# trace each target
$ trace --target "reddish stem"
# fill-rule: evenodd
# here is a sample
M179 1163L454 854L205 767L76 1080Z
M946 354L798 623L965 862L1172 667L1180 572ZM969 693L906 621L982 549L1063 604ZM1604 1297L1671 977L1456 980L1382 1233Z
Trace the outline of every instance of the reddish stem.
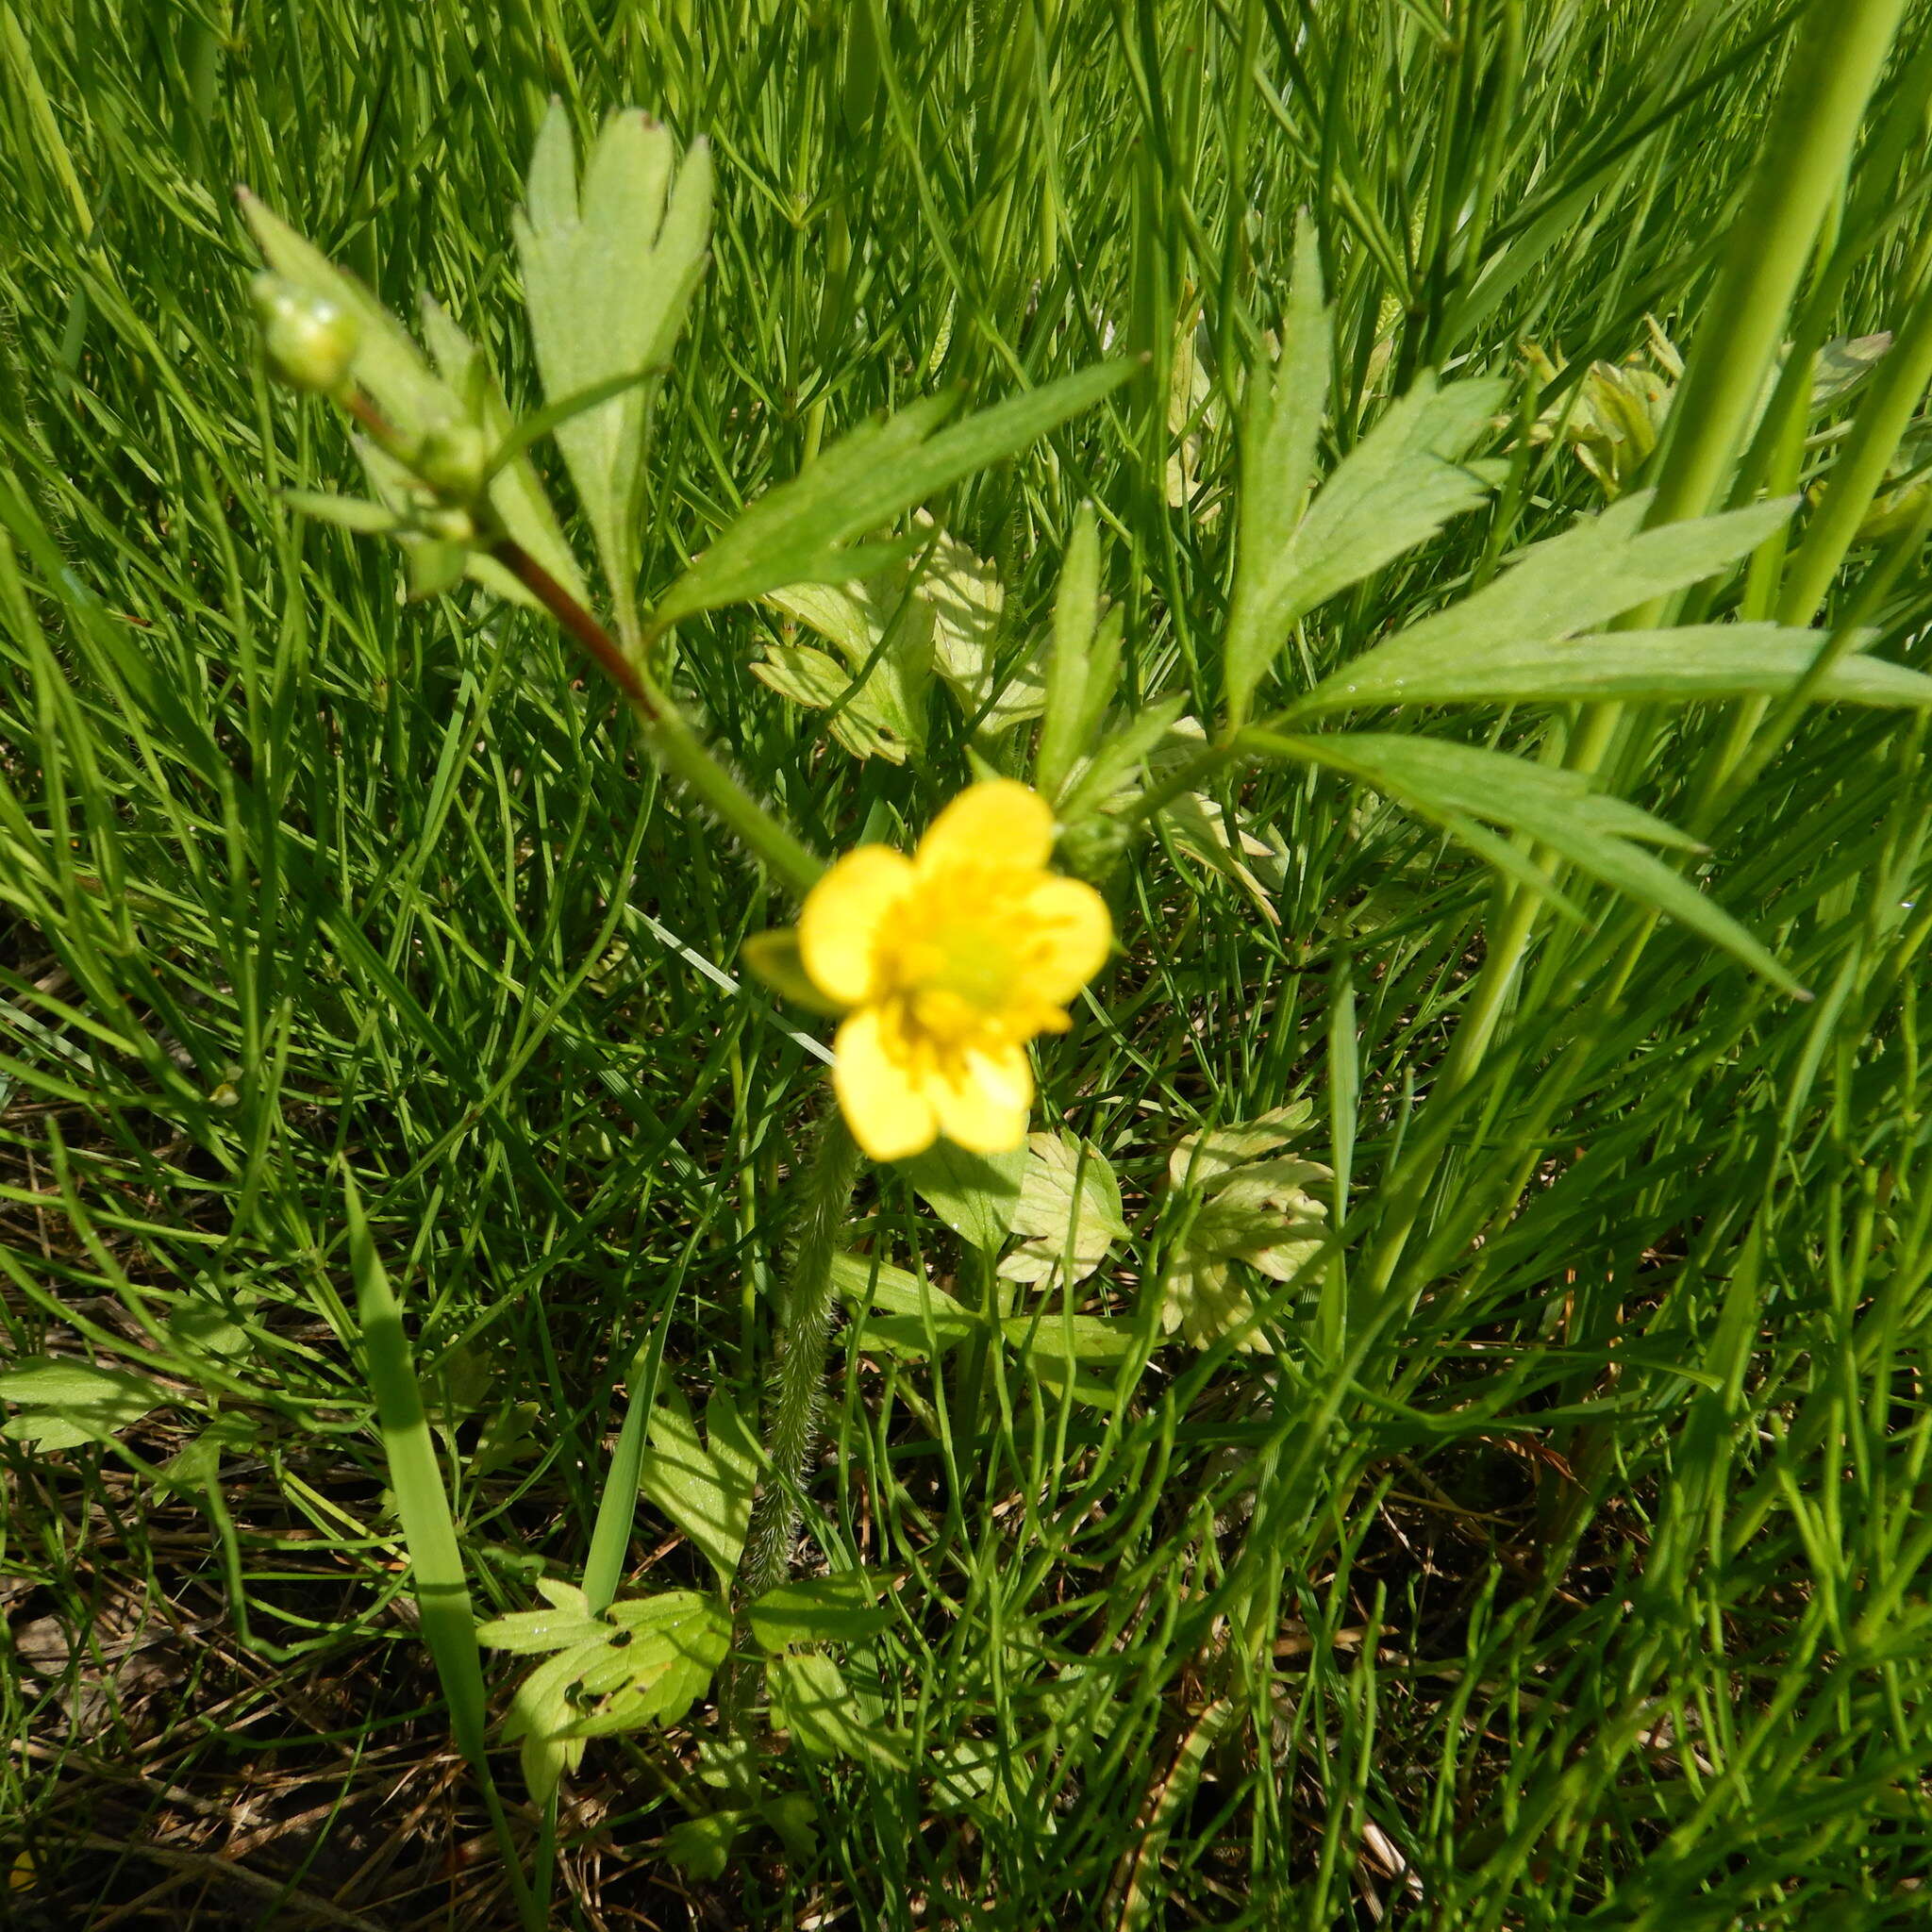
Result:
M533 557L512 538L504 535L491 544L488 552L531 591L565 630L576 640L647 722L658 723L662 712L634 665L601 624Z

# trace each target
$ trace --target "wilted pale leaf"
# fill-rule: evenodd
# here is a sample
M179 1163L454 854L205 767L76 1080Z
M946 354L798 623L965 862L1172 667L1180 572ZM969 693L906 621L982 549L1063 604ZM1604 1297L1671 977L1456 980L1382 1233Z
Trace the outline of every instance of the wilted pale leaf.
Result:
M1821 346L1814 359L1808 407L1814 414L1845 396L1870 375L1879 360L1890 350L1893 338L1890 331L1856 337L1836 337Z
M1164 1333L1180 1332L1182 1339L1196 1349L1209 1348L1226 1335L1246 1329L1235 1346L1244 1353L1273 1353L1271 1345L1258 1327L1253 1327L1254 1305L1246 1288L1234 1279L1234 1271L1228 1262L1187 1257L1174 1263L1163 1287L1159 1319Z
M826 654L791 643L767 647L767 660L753 666L754 674L781 693L808 708L840 708L832 722L833 736L857 758L880 757L897 764L924 750L925 693L932 675L933 612L909 592L904 568L885 572L875 582L854 581L843 584L799 583L777 588L762 599L793 623L805 625L833 646L846 662L844 671ZM863 674L863 682L854 691L852 679Z
M1270 924L1280 924L1270 889L1253 867L1257 862L1271 874L1277 889L1281 881L1281 855L1274 846L1243 828L1239 831L1239 850L1220 803L1197 791L1177 794L1161 809L1161 819L1173 842L1183 853L1242 888Z
M1240 1200L1222 1195L1210 1202L1196 1218L1186 1238L1189 1254L1216 1261L1240 1260L1278 1280L1291 1280L1310 1256L1322 1246L1326 1235L1324 1205L1310 1196L1297 1194L1286 1207Z
M908 594L905 571L884 572L874 583L856 581L841 585L808 582L778 587L760 600L836 646L855 673L866 666L891 622L913 619L930 627L930 609L921 606L914 613L899 608Z
M931 649L933 668L952 688L964 713L979 729L992 734L1041 714L1045 707L1044 639L1034 640L1018 654L1000 636L1007 594L991 566L922 513L915 521L930 542L930 552L913 591L932 611Z
M834 739L861 760L875 756L893 763L904 763L909 753L923 749L923 732L916 732L912 719L895 699L890 672L883 659L864 684L855 690L851 676L831 656L808 646L768 643L765 658L751 664L752 674L767 686L806 709L836 709L829 724Z
M1066 1134L1041 1132L1030 1135L1018 1204L1012 1214L1012 1230L1027 1239L999 1263L998 1274L1005 1279L1024 1282L1083 1280L1105 1261L1114 1241L1126 1236L1118 1181L1107 1158L1090 1143L1082 1154L1081 1144Z
M1184 1137L1169 1158L1171 1182L1206 1197L1178 1242L1160 1288L1159 1324L1202 1349L1252 1322L1253 1299L1241 1271L1250 1267L1276 1281L1291 1281L1318 1255L1327 1240L1327 1206L1308 1190L1333 1177L1320 1163L1275 1155L1310 1120L1312 1104L1302 1100L1249 1122L1231 1124ZM1250 1328L1236 1344L1244 1351L1270 1352L1271 1345L1261 1330Z
M1168 431L1172 445L1165 475L1165 494L1170 507L1182 509L1191 504L1198 484L1200 463L1208 434L1217 425L1220 414L1211 378L1201 358L1201 331L1192 327L1178 334L1169 387ZM1218 500L1205 506L1196 520L1203 525L1211 524L1221 511Z
M1212 1181L1287 1144L1313 1115L1312 1101L1301 1100L1272 1110L1248 1123L1232 1123L1189 1135L1179 1141L1170 1157L1169 1176L1175 1186L1208 1187Z

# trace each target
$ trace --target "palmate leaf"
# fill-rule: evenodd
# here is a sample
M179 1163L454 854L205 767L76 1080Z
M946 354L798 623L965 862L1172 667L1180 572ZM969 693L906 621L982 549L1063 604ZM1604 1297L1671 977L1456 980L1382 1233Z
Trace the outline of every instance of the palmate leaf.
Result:
M784 585L843 582L873 574L906 556L909 544L860 542L924 498L1026 444L1110 392L1128 376L1132 364L1117 362L1083 370L981 411L946 430L940 427L958 403L956 392L921 399L886 420L862 424L819 456L804 472L754 501L665 593L652 613L652 628L660 631L698 612L758 598Z
M1005 1318L1000 1325L1002 1338L1024 1370L1036 1377L1045 1391L1055 1399L1064 1395L1090 1407L1110 1411L1116 1404L1118 1370L1135 1353L1139 1341L1139 1323L1124 1318L1072 1316L1048 1306L1029 1314ZM1114 1370L1116 1380L1082 1373L1089 1363Z
M1026 1239L997 1266L1000 1278L1032 1284L1048 1280L1082 1281L1104 1263L1114 1242L1127 1236L1119 1184L1109 1161L1098 1148L1060 1132L1031 1133L1019 1199L1011 1218L1012 1231Z
M1420 622L1332 675L1282 715L1284 720L1360 703L1387 703L1393 679L1447 675L1453 667L1531 662L1540 647L1598 629L1621 612L1706 579L1752 551L1789 519L1791 500L1771 502L1707 518L1643 529L1650 495L1641 491L1524 552L1520 560L1481 591ZM1656 676L1642 662L1646 646L1639 643L1629 663L1635 676ZM1553 663L1574 665L1575 658L1553 652ZM1405 686L1403 701L1424 701ZM1615 646L1597 639L1607 655Z
M1807 675L1827 642L1826 633L1768 624L1690 625L1662 630L1605 633L1568 640L1434 646L1396 638L1313 692L1290 714L1296 718L1358 706L1455 702L1679 701L1784 694ZM1854 651L1832 661L1813 688L1817 699L1882 707L1932 707L1932 677Z
M516 1655L542 1655L601 1641L608 1637L612 1626L591 1609L585 1591L556 1579L539 1578L538 1588L550 1603L546 1609L508 1613L477 1625L476 1640L481 1646Z
M712 1565L722 1582L728 1583L735 1571L748 1527L752 1497L758 1476L760 1457L753 1435L727 1391L715 1390L707 1404L703 1441L688 1404L675 1390L666 1391L653 1415L640 1478L641 1492L681 1529Z
M539 136L526 185L525 208L513 224L536 354L547 400L554 405L593 386L665 365L706 262L711 213L712 174L708 144L698 140L687 151L672 186L675 145L668 129L636 109L611 115L587 159L580 185L568 113L554 102ZM556 436L594 536L608 586L620 609L628 609L637 576L648 420L657 384L644 380L557 425Z
M1279 1282L1293 1281L1327 1243L1326 1206L1307 1190L1334 1177L1328 1167L1277 1155L1307 1124L1313 1109L1305 1100L1272 1111L1251 1122L1231 1123L1183 1137L1169 1157L1171 1187L1201 1197L1203 1203L1179 1238L1158 1284L1158 1319L1164 1332L1177 1331L1195 1348L1206 1348L1232 1334L1242 1352L1272 1353L1272 1341L1254 1323L1254 1305L1241 1270L1251 1268Z
M90 1441L106 1441L172 1398L149 1378L125 1371L98 1368L87 1363L42 1358L0 1374L0 1400L17 1406L22 1410L0 1425L0 1435L49 1450L70 1448Z
M1416 736L1362 732L1298 736L1256 729L1241 733L1240 745L1254 753L1320 764L1365 782L1461 839L1473 822L1526 833L1591 877L1693 928L1786 991L1807 997L1796 980L1755 937L1678 873L1642 849L1645 844L1696 850L1696 841L1628 802L1595 790L1583 774L1471 746ZM1533 889L1544 890L1548 883L1526 865L1514 874ZM1496 849L1470 840L1486 858L1497 859Z
M1276 358L1265 377L1257 371L1248 399L1241 478L1241 543L1242 583L1261 591L1295 535L1313 482L1319 435L1329 391L1332 311L1325 304L1313 229L1304 222L1295 237L1293 274Z
M1341 462L1305 509L1328 379L1329 315L1323 306L1312 242L1301 239L1281 347L1272 371L1251 378L1243 460L1238 567L1224 649L1226 704L1230 719L1240 722L1293 622L1335 594L1369 575L1483 499L1501 471L1499 464L1462 460L1507 392L1501 380L1474 380L1441 386L1429 375L1393 406Z
M1247 1122L1227 1123L1185 1136L1175 1146L1169 1158L1169 1180L1176 1188L1208 1188L1241 1167L1260 1160L1291 1142L1313 1117L1313 1103L1305 1099L1281 1106Z
M520 1613L479 1626L477 1641L491 1647L526 1655L547 1649L555 1653L523 1678L504 1724L506 1738L520 1740L525 1780L539 1802L548 1802L565 1773L580 1760L586 1739L677 1720L705 1690L729 1647L730 1612L721 1598L686 1590L612 1604L601 1617L592 1617L581 1591L541 1584L554 1607L551 1611Z
M613 1734L651 1723L672 1723L683 1715L705 1689L729 1648L730 1612L721 1597L678 1591L612 1605L607 1614L630 1640L607 1645L611 1654L583 1674L579 1681L584 1693L605 1700L600 1707L577 1719L569 1726L569 1736L584 1738Z

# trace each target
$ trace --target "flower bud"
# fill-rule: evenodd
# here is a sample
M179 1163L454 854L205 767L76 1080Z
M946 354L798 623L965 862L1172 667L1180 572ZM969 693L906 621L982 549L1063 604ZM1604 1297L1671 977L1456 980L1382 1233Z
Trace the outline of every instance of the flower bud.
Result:
M480 491L491 450L484 433L472 423L458 422L436 426L425 434L414 466L420 478L445 498L463 500L475 496Z
M276 378L299 390L327 393L340 390L351 373L360 342L360 327L355 316L337 302L306 290L270 272L256 276L252 291L267 364Z
M1103 814L1092 814L1068 826L1060 839L1060 853L1070 872L1089 880L1106 880L1125 855L1129 837L1118 819Z

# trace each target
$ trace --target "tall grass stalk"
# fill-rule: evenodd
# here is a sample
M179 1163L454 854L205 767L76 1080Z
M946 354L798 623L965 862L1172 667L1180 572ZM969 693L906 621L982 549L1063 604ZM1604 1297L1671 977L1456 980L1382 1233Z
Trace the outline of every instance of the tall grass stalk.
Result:
M1730 238L1722 272L1698 327L1657 458L1651 525L1703 515L1717 504L1778 357L1786 316L1834 197L1840 195L1865 110L1904 11L1904 0L1851 0L1843 7L1813 9L1795 46L1784 84L1766 124L1750 193ZM1500 917L1486 940L1484 963L1434 1091L1447 1103L1483 1063L1510 999L1543 910L1541 897L1519 885L1502 890ZM1571 769L1596 773L1625 713L1619 704L1587 706L1563 750ZM1410 1182L1412 1206L1381 1234L1365 1275L1372 1292L1386 1288L1399 1264L1425 1184L1420 1176ZM1632 630L1654 626L1665 614L1663 599L1634 608L1623 621Z

